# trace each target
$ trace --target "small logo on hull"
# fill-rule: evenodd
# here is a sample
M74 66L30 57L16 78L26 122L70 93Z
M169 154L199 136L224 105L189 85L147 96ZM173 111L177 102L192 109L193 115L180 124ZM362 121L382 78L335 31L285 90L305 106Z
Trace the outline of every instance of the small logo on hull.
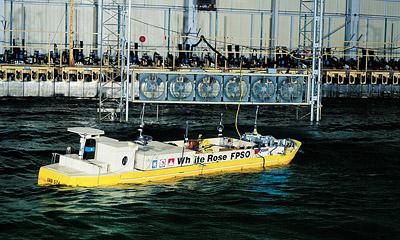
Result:
M152 167L153 169L157 168L158 164L158 160L153 160L152 163Z

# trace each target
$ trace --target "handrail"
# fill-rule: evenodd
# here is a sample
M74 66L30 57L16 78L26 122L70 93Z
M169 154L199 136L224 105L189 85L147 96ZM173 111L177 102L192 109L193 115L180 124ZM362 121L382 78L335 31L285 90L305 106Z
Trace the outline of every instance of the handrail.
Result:
M52 153L52 156L51 163L54 164L59 162L61 154L57 153Z

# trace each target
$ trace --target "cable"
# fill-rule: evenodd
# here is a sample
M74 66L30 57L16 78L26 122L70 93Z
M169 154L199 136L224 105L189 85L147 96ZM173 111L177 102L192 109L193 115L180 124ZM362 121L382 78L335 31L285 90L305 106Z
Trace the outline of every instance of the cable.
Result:
M259 154L257 154L259 157L263 159L263 167L262 165L263 169L265 169L265 165L266 161L265 157Z
M239 101L236 113L235 122L235 128L237 133L239 137L240 142L242 138L242 137L238 128L238 118L240 110L241 103L242 99L242 85L241 85L240 86L240 101ZM241 83L242 84L242 58L240 61L240 69L239 74Z
M130 17L131 20L145 25L165 31L174 32L172 33L182 34L181 32L174 30L173 30L157 25L146 22L132 17ZM211 38L208 40L218 43L228 44L231 45L235 45L250 49L255 50L265 50L265 48L251 48L251 47L235 43L223 41ZM221 56L224 56L221 54L215 49L206 41L204 42L215 52ZM205 39L203 35L199 37L197 36L190 36L190 37L202 40L201 38L203 36L204 40L203 38L204 41ZM199 41L196 46L201 42ZM106 11L109 9L103 9Z
M56 33L55 31L53 37L50 42L53 42L54 38L55 38L56 34L58 31L62 21L63 21L65 16L63 14L63 16L60 20L56 30Z

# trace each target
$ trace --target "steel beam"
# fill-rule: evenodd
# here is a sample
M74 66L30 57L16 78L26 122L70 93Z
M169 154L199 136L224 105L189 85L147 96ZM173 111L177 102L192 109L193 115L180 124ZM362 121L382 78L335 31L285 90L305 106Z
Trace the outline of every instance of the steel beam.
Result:
M10 11L9 24L8 22L9 28L9 45L12 46L13 36L13 11L14 13L13 6L13 2L15 1L11 0L10 3Z
M74 64L73 50L74 46L73 45L74 27L74 6L74 0L70 0L70 6L69 23L69 66L73 66Z
M120 94L125 94L125 99L121 99L126 101L125 102L125 122L128 122L129 110L129 88L130 68L130 51L131 43L130 39L131 31L131 15L132 1L128 0L128 11L126 21L126 36L125 36L127 44L127 49L126 53L127 57L125 75L126 76L125 83L123 83L123 87L124 91ZM132 83L133 85L133 80Z
M26 9L25 4L22 4L21 9L22 12L21 17L22 18L21 21L21 28L22 30L20 38L25 40L26 36L25 31L26 33Z
M97 48L98 56L100 56L100 48L101 36L100 32L102 28L100 23L101 23L102 6L103 2L98 0L94 0L94 4L93 23L93 34L94 32L93 39L93 47Z
M69 23L68 18L69 20L68 15L68 3L65 3L65 20L64 37L64 46L66 50L68 47L68 21Z
M358 46L359 30L360 8L360 0L346 0L346 17L345 24L346 22L345 29L345 47L350 49L346 51L348 55L349 53L351 58L355 57L358 49L354 49L351 47Z
M6 24L7 22L5 16L5 0L0 0L0 35L0 51L3 52L3 47L5 44L5 34Z
M168 26L167 35L168 33L167 40L167 48L168 54L170 53L171 43L171 10L169 7L168 12Z
M249 24L250 32L250 47L252 50L253 46L253 38L254 38L253 34L254 18L254 14L250 14L250 26Z
M278 40L277 42L278 33L278 29L279 5L277 0L271 0L271 15L270 38L270 48L273 49L276 47Z
M259 48L260 50L263 49L264 45L263 47L264 43L264 15L261 11L260 16L260 39Z
M185 35L187 36L186 43L190 44L194 44L198 41L194 38L197 37L198 21L198 11L196 7L197 3L197 0L185 0L184 22Z

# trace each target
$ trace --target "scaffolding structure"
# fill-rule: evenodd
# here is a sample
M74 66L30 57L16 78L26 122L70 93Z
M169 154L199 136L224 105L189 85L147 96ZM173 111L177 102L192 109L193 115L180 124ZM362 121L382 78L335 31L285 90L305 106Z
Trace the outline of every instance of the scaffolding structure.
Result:
M312 75L311 80L311 85L312 93L310 106L311 108L310 122L316 121L318 122L321 118L321 111L322 107L321 100L322 71L322 58L323 54L322 50L323 46L323 30L324 20L325 0L300 0L299 23L299 42L298 46L304 50L312 50L312 67L311 71Z
M319 122L321 120L322 100L321 88L322 84L322 60L323 34L324 16L325 4L325 0L314 0L314 11L313 20L312 55L312 85L313 83L312 91L313 93L311 107L311 116L310 120ZM314 116L314 112L317 114Z
M99 31L100 39L99 45L100 63L99 94L99 101L98 112L100 121L128 121L127 117L128 113L127 106L128 99L127 95L128 89L128 81L129 71L125 68L127 56L129 41L127 25L130 13L130 0L128 6L126 0L121 3L115 0L113 0L107 4L104 4L104 0L101 0L99 7L101 27ZM116 61L110 61L111 53L116 52Z
M111 4L103 5L103 0L101 0L100 7L101 14L100 19L101 26L100 37L100 51L101 63L100 67L99 104L98 112L100 121L128 121L129 105L129 77L130 27L127 27L130 23L131 0L127 5L127 0L123 0L122 4L112 0ZM312 122L321 120L321 110L322 106L321 102L322 96L321 92L322 80L322 46L323 23L325 0L300 0L299 46L301 41L305 50L311 48L312 52L312 64L311 75L309 83L310 91L307 91L307 103L310 107L310 121ZM118 61L108 61L109 56L107 52L117 52ZM134 99L134 94L132 91L132 99ZM132 79L132 89L134 84ZM105 54L104 49L108 50Z
M313 40L313 35L314 13L314 6L316 1L314 0L300 0L299 13L299 21L298 42L298 46L299 48L310 49L312 48Z

